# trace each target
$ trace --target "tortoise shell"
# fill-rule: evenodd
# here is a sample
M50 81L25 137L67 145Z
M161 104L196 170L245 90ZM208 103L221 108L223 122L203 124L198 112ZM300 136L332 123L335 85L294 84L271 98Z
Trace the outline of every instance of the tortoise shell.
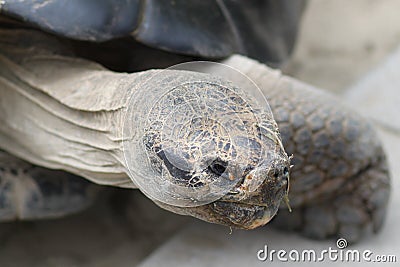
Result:
M238 1L232 0L206 0L198 1L176 0L167 1L163 0L57 0L50 1L42 0L27 1L9 0L0 2L0 13L16 18L45 31L61 36L77 40L100 42L126 36L131 36L142 44L174 53L209 58L223 58L235 53L239 53L273 65L277 65L287 58L293 48L299 22L304 5L304 1L281 0L281 1L265 0Z

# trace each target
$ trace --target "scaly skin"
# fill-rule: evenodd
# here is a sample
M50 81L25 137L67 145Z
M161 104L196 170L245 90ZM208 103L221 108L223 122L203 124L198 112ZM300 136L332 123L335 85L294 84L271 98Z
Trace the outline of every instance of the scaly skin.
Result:
M335 100L328 97L321 99L318 93L314 96L312 92L305 92L286 86L284 90L276 91L269 96L271 106L280 129L284 145L288 153L294 155L291 179L290 199L294 210L293 214L288 214L287 210L282 210L276 219L275 224L282 228L289 228L299 231L308 236L316 238L325 238L331 236L345 237L348 241L353 242L359 240L365 233L379 230L384 219L390 193L390 180L384 152L377 136L369 123L355 112L344 107Z

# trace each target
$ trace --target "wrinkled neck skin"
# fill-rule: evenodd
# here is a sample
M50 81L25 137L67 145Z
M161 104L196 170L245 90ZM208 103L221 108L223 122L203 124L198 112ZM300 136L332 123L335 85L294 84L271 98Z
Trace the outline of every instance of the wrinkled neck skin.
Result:
M155 144L161 133L154 130L155 136L146 134L157 122L154 111L171 108L171 103L159 101L174 88L183 83L193 83L202 87L217 83L236 92L229 83L206 74L172 70L160 71L154 70L131 74L110 72L97 64L71 56L58 41L33 31L2 31L0 37L0 148L32 163L49 168L60 169L79 175L99 184L127 187L138 187L159 206L176 213L193 216L211 222L239 228L251 229L266 224L275 214L283 197L287 195L289 160L283 148L277 127L272 117L255 116L247 126L253 129L243 138L250 142L257 141L263 152L259 158L250 164L244 164L241 157L231 157L241 150L241 143L233 140L242 133L228 134L229 139L223 139L217 130L211 134L232 145L227 154L216 146L211 148L218 152L208 155L208 161L203 164L195 164L184 174L168 166L173 159L160 156ZM221 171L210 164L221 160L229 166ZM200 199L200 204L190 204L191 194ZM211 146L200 141L201 154ZM167 152L174 156L189 152L183 148L178 152ZM258 146L251 146L246 151L253 155ZM230 187L222 196L218 195L227 183ZM184 137L174 139L190 141L190 132ZM151 146L146 148L145 136L150 137ZM164 142L158 149L164 151L168 144ZM181 191L185 194L182 200L176 200ZM223 107L217 112L227 112ZM181 118L179 113L173 118ZM211 143L217 139L211 137Z
M107 71L97 64L71 57L59 42L40 33L29 31L1 31L0 36L0 140L1 148L29 162L49 168L62 169L82 176L96 183L116 186L133 187L131 180L127 177L121 147L121 123L130 87L140 75L117 74Z

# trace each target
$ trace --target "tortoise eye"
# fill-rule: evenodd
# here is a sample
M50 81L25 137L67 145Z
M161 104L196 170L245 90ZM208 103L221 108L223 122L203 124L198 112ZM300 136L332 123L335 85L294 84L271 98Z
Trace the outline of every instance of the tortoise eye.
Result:
M210 164L208 168L210 171L218 176L220 176L225 172L227 167L227 163L218 159L216 159Z

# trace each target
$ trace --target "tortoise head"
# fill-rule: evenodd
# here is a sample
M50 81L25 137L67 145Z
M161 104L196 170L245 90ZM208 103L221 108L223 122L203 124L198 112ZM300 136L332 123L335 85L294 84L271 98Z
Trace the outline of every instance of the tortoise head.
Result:
M289 159L283 148L277 126L268 107L261 108L249 97L232 84L207 78L207 81L201 80L182 82L168 90L155 101L148 113L141 141L150 166L155 174L150 176L139 186L145 194L154 200L159 206L176 213L194 216L203 220L239 228L251 229L266 224L276 213L283 197L287 194L289 181Z

